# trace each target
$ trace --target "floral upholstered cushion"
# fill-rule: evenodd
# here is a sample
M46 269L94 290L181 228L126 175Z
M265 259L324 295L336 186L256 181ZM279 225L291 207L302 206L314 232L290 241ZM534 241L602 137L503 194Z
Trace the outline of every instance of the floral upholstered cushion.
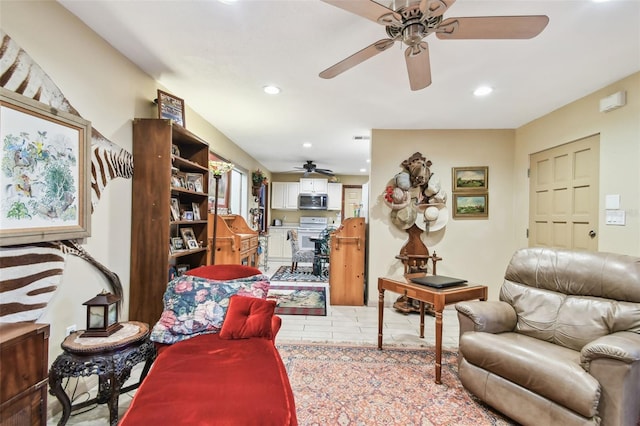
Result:
M264 300L256 298L240 297L236 295L231 297L226 317L220 332L220 338L229 340L236 339L243 339L257 337L271 339L273 338L272 327L272 320L276 305L275 300Z
M226 315L230 297L235 295L266 299L270 284L268 276L261 274L232 280L213 280L194 276L184 275L176 278L169 282L164 296L164 309L160 319L154 326L150 335L151 340L159 343L170 344L206 333L218 333L221 329Z

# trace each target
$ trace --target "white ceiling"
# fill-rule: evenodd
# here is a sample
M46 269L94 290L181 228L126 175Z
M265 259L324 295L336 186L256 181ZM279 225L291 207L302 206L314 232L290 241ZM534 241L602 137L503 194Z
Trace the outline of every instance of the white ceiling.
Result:
M640 70L640 0L613 0L605 3L586 0L456 0L443 17L487 16L544 14L551 20L541 35L529 40L440 40L428 35L433 85L415 93L410 90L404 59L404 47L399 44L329 81L318 77L319 72L374 42L387 37L383 26L318 0L240 0L230 5L219 1L99 0L58 0L64 6L137 65L186 103L272 172L290 171L309 159L339 174L368 174L369 141L354 141L354 136L371 135L371 129L453 129L516 128L555 109ZM475 98L471 92L480 84L488 84L496 90L489 97ZM261 88L270 83L283 88L280 95L266 95ZM302 142L312 142L313 148L303 149Z

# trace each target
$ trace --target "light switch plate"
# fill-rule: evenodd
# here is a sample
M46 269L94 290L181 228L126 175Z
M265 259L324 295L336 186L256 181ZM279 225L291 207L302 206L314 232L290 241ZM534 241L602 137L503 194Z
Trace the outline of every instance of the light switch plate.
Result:
M624 210L606 210L605 220L605 224L609 225L613 225L624 226L626 223L626 216Z

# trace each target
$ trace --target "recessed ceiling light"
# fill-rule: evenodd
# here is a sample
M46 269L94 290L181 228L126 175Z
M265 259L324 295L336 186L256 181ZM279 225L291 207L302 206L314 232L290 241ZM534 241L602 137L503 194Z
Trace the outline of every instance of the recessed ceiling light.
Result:
M312 147L312 143L308 142L304 142L302 146L305 148L310 148Z
M217 0L220 2L226 4L233 4L237 2L237 0Z
M363 168L361 168L360 171L361 172L363 173L367 171L367 169Z
M367 160L366 158L366 163L370 163L371 160L368 158Z
M476 96L484 96L490 94L493 90L491 87L487 86L481 86L477 88L476 88L473 93Z
M268 94L272 94L273 95L278 94L282 91L281 90L279 87L271 85L268 85L263 87L264 92Z

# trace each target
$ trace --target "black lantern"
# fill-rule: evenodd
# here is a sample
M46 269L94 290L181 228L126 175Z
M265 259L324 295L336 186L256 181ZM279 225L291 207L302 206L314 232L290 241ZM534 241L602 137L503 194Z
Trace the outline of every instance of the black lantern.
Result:
M121 298L103 290L102 292L95 297L82 304L87 306L86 330L81 337L107 337L122 328L122 324L118 323L119 311L118 303Z

